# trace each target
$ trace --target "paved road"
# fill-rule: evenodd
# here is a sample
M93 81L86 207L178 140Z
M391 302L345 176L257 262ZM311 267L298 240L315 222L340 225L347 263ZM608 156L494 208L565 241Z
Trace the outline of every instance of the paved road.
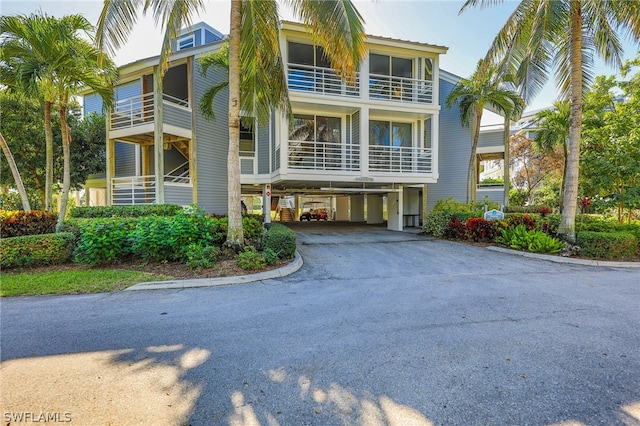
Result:
M11 416L53 416L80 425L479 425L640 425L640 271L557 264L376 228L354 233L353 229L310 224L296 224L304 267L289 277L242 285L194 289L127 292L82 296L14 298L1 300L1 381L3 423Z

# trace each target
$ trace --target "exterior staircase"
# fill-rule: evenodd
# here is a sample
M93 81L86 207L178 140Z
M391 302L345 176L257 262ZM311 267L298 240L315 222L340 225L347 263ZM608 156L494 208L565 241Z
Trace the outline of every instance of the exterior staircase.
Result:
M288 208L281 208L280 213L280 221L283 222L290 222L294 220L292 209Z

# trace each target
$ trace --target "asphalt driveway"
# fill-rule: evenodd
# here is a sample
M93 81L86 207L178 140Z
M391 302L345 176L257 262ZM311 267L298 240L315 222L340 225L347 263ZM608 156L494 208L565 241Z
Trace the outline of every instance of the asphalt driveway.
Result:
M265 425L640 425L640 275L638 270L557 264L379 228L340 227L306 223L295 225L304 268L287 277L234 286L55 297L10 298L1 300L0 404L6 424L9 416L41 414L68 416L72 424Z

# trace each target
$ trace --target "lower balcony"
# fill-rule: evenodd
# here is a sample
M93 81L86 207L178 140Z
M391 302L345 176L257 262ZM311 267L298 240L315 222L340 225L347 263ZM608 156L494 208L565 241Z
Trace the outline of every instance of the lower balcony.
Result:
M131 176L112 178L110 183L111 185L111 205L125 205L156 204L156 181L155 176L151 175L145 176ZM169 204L190 205L193 201L193 188L191 180L189 176L172 175L165 175L163 181L165 196L165 203Z

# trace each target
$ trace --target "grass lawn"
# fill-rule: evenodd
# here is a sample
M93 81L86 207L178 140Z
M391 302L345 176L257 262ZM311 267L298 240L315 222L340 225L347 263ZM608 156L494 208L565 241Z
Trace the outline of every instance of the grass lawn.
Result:
M71 270L36 272L10 273L2 273L0 280L0 296L27 296L38 295L95 293L117 291L141 282L156 281L167 279L165 276L152 274L146 272L117 269L81 269L75 270Z

